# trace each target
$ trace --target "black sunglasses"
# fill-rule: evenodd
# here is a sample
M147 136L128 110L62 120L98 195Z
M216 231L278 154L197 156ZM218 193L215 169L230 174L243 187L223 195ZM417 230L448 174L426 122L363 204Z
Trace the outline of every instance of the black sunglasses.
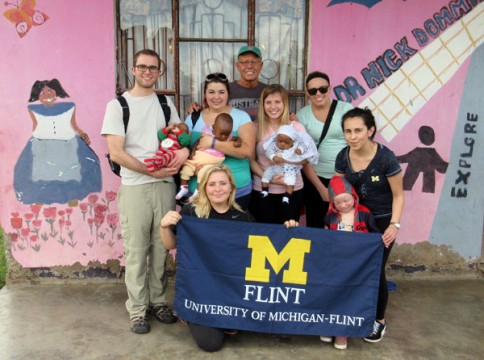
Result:
M208 82L215 80L226 81L228 81L227 77L225 74L221 73L215 73L207 75L206 80Z
M322 86L318 88L311 88L307 89L308 94L311 96L317 95L316 94L318 90L321 94L324 94L328 92L329 86Z

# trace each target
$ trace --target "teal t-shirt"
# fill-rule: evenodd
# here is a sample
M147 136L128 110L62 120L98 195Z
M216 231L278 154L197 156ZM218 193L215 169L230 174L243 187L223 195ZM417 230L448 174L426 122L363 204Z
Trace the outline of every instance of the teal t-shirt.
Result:
M318 163L313 166L317 176L329 179L334 175L335 169L335 162L337 154L347 145L341 126L342 121L342 117L345 113L353 108L352 104L342 101L338 101L329 129L323 141L318 148L319 156ZM297 112L298 120L306 129L317 145L318 143L325 123L318 120L312 112L311 105L307 105Z

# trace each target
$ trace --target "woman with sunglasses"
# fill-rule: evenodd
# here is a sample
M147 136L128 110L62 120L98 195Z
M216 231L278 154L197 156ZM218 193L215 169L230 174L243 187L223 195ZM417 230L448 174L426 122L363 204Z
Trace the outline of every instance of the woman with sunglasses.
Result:
M223 163L230 168L234 176L237 189L236 196L237 202L243 209L247 209L249 203L252 186L249 158L251 157L255 144L255 129L249 115L245 112L237 109L229 105L230 93L229 82L225 74L221 73L212 73L207 76L204 83L204 108L200 113L198 120L193 127L192 117L195 113L190 114L185 121L191 132L190 147L200 138L200 141L197 149L215 149L225 154L225 159ZM234 142L222 141L217 141L215 137L208 135L202 135L202 130L206 124L212 128L216 117L221 113L229 113L233 120L232 136L240 138L241 147L234 146ZM196 179L191 179L189 186L189 190L192 194L196 188Z
M317 70L309 74L306 79L306 88L310 103L297 112L297 118L314 140L318 148L319 156L317 165L306 165L303 170L304 180L303 200L305 208L307 226L313 227L324 228L324 218L328 210L329 200L327 187L334 172L335 159L340 150L345 147L346 143L341 126L342 115L354 107L351 104L331 99L330 94L332 89L328 75ZM323 138L322 134L326 124L327 130ZM333 104L334 109L331 117L331 108Z

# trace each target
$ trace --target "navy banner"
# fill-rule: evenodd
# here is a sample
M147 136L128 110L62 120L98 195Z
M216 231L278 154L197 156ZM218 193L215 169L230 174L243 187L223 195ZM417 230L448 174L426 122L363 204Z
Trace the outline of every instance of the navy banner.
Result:
M178 316L190 322L220 328L283 334L302 334L365 337L371 330L375 319L379 280L383 249L381 234L367 234L325 230L303 227L287 229L282 225L277 225L202 219L185 216L177 226L177 265L175 298L174 307Z

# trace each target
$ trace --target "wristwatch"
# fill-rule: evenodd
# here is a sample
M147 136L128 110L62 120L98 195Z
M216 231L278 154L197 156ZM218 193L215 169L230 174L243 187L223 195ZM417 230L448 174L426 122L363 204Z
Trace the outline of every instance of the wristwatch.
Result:
M390 222L390 225L393 225L395 228L400 229L400 223L398 222Z

